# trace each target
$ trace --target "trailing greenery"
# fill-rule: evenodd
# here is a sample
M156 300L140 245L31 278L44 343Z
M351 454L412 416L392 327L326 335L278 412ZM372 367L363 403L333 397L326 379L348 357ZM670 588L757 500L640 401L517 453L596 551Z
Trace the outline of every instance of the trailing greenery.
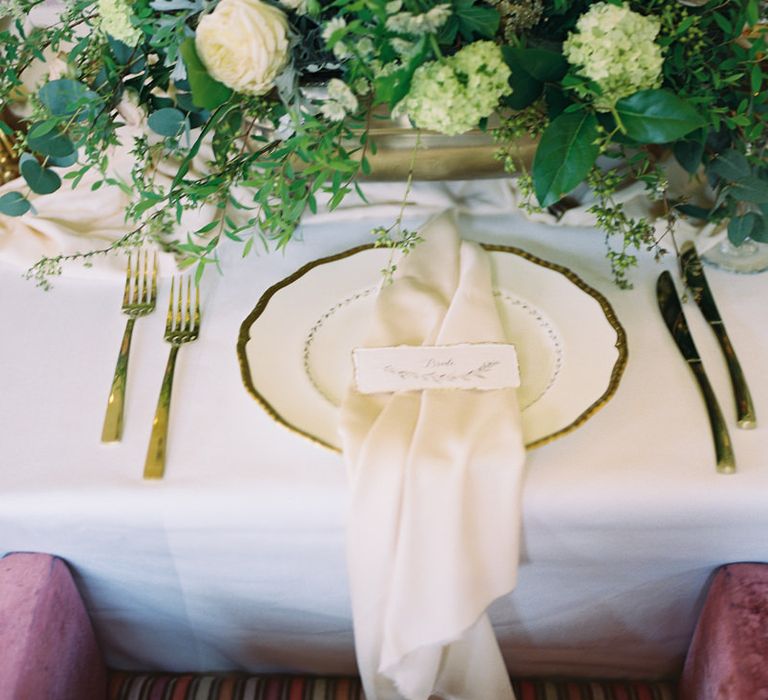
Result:
M369 174L374 146L368 133L380 114L391 110L420 127L454 134L471 127L485 128L492 111L504 115L495 133L500 157L540 207L552 207L585 181L597 196L593 213L609 238L607 252L617 283L628 287L637 250L662 250L651 222L629 220L613 197L625 178L645 181L652 196L662 198L666 220L678 215L727 224L731 241L768 240L768 188L765 5L758 0L712 0L694 8L673 0L590 1L586 0L445 0L280 0L68 0L54 25L29 29L27 19L44 0L7 0L0 8L0 129L15 142L22 181L0 197L0 213L18 217L32 210L35 199L65 186L118 187L130 198L128 235L101 251L84 252L83 258L150 240L178 254L182 266L196 266L197 275L218 262L218 247L225 238L242 243L244 256L255 248L286 246L305 211L336 207L353 191L362 195L360 177ZM687 172L701 177L711 189L711 204L705 207L671 199L656 166L659 150L670 151ZM116 176L109 164L115 148L126 140L125 109L139 113L145 131L128 139L134 163L129 179ZM418 236L401 228L402 216L390 227L374 232L380 244L410 248ZM514 144L524 133L540 140L531 172L520 172ZM203 224L171 237L187 212L206 205L214 215ZM65 257L42 259L29 273L42 283L58 270ZM621 153L628 170L620 174L597 167L599 155ZM29 72L44 63L49 75L30 83ZM159 177L159 164L173 163L172 177Z

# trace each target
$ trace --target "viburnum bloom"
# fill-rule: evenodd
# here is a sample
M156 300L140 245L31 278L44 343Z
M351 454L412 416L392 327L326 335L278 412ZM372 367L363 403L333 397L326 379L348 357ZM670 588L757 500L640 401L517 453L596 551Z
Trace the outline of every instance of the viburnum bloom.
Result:
M415 70L409 93L395 108L396 114L406 114L417 127L436 131L449 135L459 134L476 127L481 119L490 115L497 108L500 98L513 92L508 82L510 70L504 61L500 47L491 41L477 41L463 48L453 56L424 64Z
M115 39L131 46L135 45L141 39L142 35L138 28L134 27L131 23L132 10L130 4L124 0L98 0L97 8L100 18L100 28Z
M601 2L591 6L577 21L576 31L570 33L563 46L564 55L571 65L578 66L577 73L591 80L599 86L601 94L595 96L594 103L597 109L603 111L610 111L618 100L641 90L660 87L663 58L662 48L654 41L660 30L660 23L658 19L641 15L629 9L626 4L621 6Z
M202 17L198 25L195 42L198 55L212 77L239 93L255 95L263 95L271 89L277 77L287 64L289 55L288 23L285 13L278 8L258 0L222 0L212 12Z

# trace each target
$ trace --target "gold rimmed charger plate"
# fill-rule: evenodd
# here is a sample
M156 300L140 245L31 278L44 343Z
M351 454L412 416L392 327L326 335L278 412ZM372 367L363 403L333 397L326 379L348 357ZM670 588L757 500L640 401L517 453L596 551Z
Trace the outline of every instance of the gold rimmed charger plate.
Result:
M390 251L366 245L311 262L268 289L242 324L237 346L243 382L246 388L270 416L290 430L325 447L339 451L337 431L339 404L352 375L351 350L362 343ZM517 346L522 382L518 395L522 410L523 432L527 448L535 448L578 428L615 394L627 360L626 334L608 301L570 270L513 247L482 244L491 256L496 300L508 340Z

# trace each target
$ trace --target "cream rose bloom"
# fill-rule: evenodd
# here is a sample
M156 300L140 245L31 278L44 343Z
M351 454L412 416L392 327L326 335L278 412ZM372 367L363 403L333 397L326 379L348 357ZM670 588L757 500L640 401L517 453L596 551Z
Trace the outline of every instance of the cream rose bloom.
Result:
M262 95L270 90L277 76L287 64L289 43L287 17L281 10L258 0L222 0L210 14L203 16L198 25L196 36L196 46L199 57L212 77L239 93Z

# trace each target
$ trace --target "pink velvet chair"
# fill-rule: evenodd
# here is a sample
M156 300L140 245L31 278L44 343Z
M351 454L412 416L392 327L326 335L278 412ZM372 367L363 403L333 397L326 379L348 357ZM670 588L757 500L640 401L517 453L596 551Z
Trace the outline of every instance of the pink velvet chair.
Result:
M680 685L680 700L768 700L768 564L760 563L729 564L718 570L712 581L689 648Z
M49 555L16 553L0 559L0 700L116 700L127 698L171 698L180 700L301 697L307 699L364 700L358 678L314 678L298 676L252 676L225 674L204 677L187 674L147 674L107 672L89 618L66 563ZM768 564L731 564L720 569L714 578L693 637L679 688L680 700L768 700ZM634 681L565 681L512 679L518 698L560 697L611 700L642 698L650 700L675 700L675 684Z
M48 555L17 553L0 559L0 700L104 700L106 696L106 669L86 610L68 568L62 560Z

